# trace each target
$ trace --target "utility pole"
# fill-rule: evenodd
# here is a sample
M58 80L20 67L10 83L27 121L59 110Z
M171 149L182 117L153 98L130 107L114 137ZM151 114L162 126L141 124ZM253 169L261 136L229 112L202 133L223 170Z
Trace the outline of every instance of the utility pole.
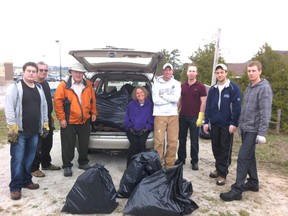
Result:
M219 48L220 38L221 30L219 27L218 31L217 40L215 46L214 60L213 63L212 71L211 86L215 84L216 83L215 72L215 68L218 63L219 53Z
M57 43L58 43L59 47L59 62L60 72L59 74L60 78L60 82L62 79L62 73L61 58L61 41L59 40L54 41Z

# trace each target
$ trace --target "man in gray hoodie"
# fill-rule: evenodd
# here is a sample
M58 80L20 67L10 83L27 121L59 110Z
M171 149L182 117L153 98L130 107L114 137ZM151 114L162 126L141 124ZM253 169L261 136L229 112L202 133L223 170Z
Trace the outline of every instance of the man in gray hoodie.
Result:
M255 151L256 147L256 144L263 144L267 142L265 136L270 122L272 106L272 99L273 95L271 87L269 83L266 79L261 79L262 67L261 63L257 61L253 61L247 64L247 72L250 83L244 93L244 101L239 122L241 132L242 144L238 154L236 182L231 186L231 190L228 192L220 194L220 198L225 201L242 200L242 191L252 191L256 192L259 191L259 181L257 171ZM245 183L247 175L249 176L246 183Z

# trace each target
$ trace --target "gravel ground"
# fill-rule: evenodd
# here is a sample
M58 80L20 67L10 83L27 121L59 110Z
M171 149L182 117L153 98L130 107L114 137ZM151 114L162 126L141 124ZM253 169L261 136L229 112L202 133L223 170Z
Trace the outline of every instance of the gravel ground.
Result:
M192 183L194 192L191 197L200 207L190 215L268 215L287 215L288 211L288 179L280 176L271 175L262 170L259 173L261 183L259 192L244 192L242 201L224 202L220 200L219 195L222 192L226 192L235 181L235 171L236 167L235 160L233 160L226 186L217 186L214 179L208 177L210 171L214 169L213 165L214 163L209 140L201 140L199 168L199 171L192 171L188 158L184 167L183 177ZM61 212L66 200L66 196L74 184L78 176L85 171L77 169L77 154L74 160L73 177L63 177L63 170L57 171L45 171L46 177L42 178L33 178L33 181L40 184L40 189L33 191L25 189L22 190L22 199L18 201L11 201L8 184L10 180L10 171L9 162L10 158L9 151L9 145L7 144L0 147L0 161L1 165L0 178L0 215L68 215ZM110 154L102 152L94 152L89 154L90 164L95 164L96 162L103 163L110 174L117 190L122 176L125 169L126 159L126 154L122 152L118 154ZM61 165L61 159L60 136L59 132L54 133L54 145L52 151L52 159L54 164ZM123 215L123 210L128 199L117 199L119 205L111 215Z

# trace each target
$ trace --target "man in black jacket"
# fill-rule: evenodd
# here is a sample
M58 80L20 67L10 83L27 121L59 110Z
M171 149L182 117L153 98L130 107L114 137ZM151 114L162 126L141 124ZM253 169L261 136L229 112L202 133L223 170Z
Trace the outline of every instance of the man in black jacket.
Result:
M45 80L48 74L48 66L45 62L40 62L37 64L38 68L38 73L36 77L36 82L38 82L42 87L45 94L46 99L48 107L48 111L49 125L50 130L47 136L45 137L39 136L39 140L38 142L37 149L34 161L33 162L31 170L31 174L35 177L45 177L45 174L39 169L41 163L42 169L43 170L61 170L60 166L56 166L52 164L51 163L52 158L51 160L50 152L52 148L53 142L53 138L54 120L52 116L53 107L51 93L49 85L49 83Z

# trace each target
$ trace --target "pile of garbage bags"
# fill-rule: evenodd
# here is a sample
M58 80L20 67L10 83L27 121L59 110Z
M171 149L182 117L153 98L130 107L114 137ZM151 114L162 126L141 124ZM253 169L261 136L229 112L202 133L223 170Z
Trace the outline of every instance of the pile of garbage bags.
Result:
M107 169L102 165L97 163L92 167L79 176L66 198L66 201L62 211L67 213L78 214L112 213L117 208L118 204L115 198L128 198L127 202L123 210L124 214L144 216L142 215L157 216L174 216L189 214L199 207L193 200L189 198L193 192L192 183L183 178L183 165L181 164L168 169L162 169L158 153L154 150L138 153L133 158L133 160L126 169L121 179L118 191L116 190L111 177Z

